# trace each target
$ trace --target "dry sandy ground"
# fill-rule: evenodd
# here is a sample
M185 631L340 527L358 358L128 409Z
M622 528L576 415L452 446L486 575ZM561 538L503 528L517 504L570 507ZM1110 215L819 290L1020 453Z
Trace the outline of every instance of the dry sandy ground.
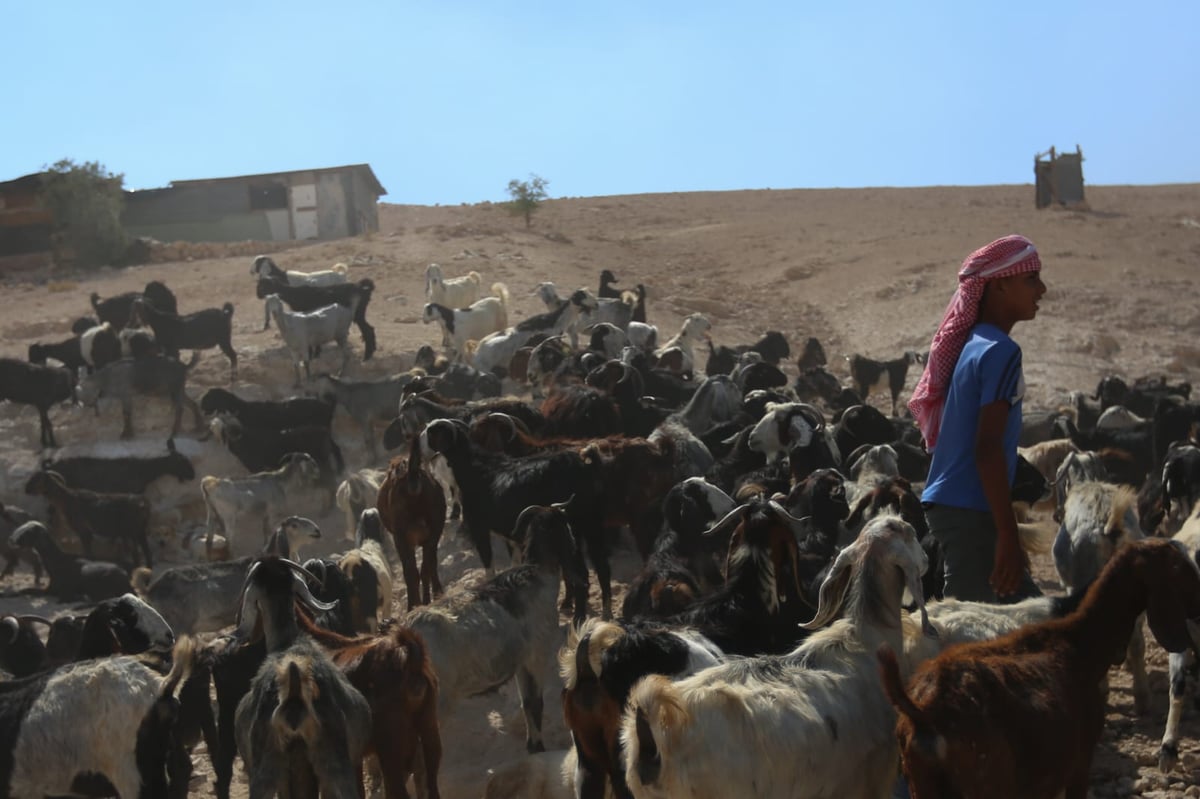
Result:
M1200 376L1199 316L1192 291L1200 262L1200 185L1088 188L1089 210L1034 210L1032 186L949 188L778 191L600 197L550 200L536 213L531 230L499 206L421 207L383 205L378 235L276 250L279 265L307 271L346 261L354 277L372 277L378 286L367 316L377 328L381 350L374 361L352 365L350 376L375 376L409 367L417 345L438 340L437 331L420 324L424 266L438 261L449 276L477 269L487 284L502 280L512 291L514 321L541 310L531 291L538 282L553 279L561 288L595 287L600 269L611 268L626 286L646 284L650 320L668 338L688 313L701 310L714 322L713 339L720 344L749 343L767 329L782 330L794 347L810 334L823 340L834 371L846 375L843 356L856 352L883 359L925 347L954 287L954 275L963 255L999 235L1020 231L1040 246L1049 290L1037 320L1018 326L1014 335L1023 346L1030 407L1053 406L1071 389L1093 389L1101 376L1157 374L1194 381ZM88 294L110 296L161 278L176 292L182 312L234 302L234 344L241 356L238 391L257 398L288 394L292 375L276 332L261 332L262 304L255 299L249 256L226 257L81 274L10 275L2 281L6 312L0 322L0 356L24 357L29 343L66 338L71 321L89 311ZM1095 764L1094 793L1109 796L1200 795L1200 761L1194 713L1185 722L1182 767L1167 779L1156 774L1154 753L1166 713L1166 659L1154 644L1150 645L1154 701L1147 717L1134 717L1127 676L1114 671L1109 725ZM479 797L489 767L523 754L523 726L512 689L465 703L445 724L444 797ZM119 444L120 410L102 406L101 415L68 407L52 411L64 454L161 451L169 422L168 408L154 402L136 412L137 439ZM0 500L41 510L21 489L37 461L37 415L31 409L0 405ZM178 541L204 520L197 484L152 486L161 556L166 563L188 559ZM230 455L185 433L178 444L204 474L241 474L241 467ZM189 383L192 395L228 382L228 362L215 350L205 354ZM478 563L452 536L441 552L443 579L458 579ZM353 469L367 464L359 432L340 414L335 432ZM547 687L547 746L565 746L567 740L557 709L558 683ZM342 519L329 515L318 518L327 533L314 552L341 549ZM7 596L0 609L62 610L40 599ZM1036 570L1046 590L1060 590L1048 559L1037 559ZM628 580L638 563L627 550L614 563L617 579Z

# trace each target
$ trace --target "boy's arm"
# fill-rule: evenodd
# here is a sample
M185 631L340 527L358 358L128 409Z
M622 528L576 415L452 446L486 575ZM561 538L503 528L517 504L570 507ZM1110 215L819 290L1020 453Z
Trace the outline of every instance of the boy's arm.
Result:
M989 582L998 596L1010 595L1018 590L1027 564L1025 554L1020 546L1016 520L1012 510L1011 495L1003 438L1010 408L1008 401L998 400L982 407L976 438L976 463L985 496L990 507L997 532L994 569Z

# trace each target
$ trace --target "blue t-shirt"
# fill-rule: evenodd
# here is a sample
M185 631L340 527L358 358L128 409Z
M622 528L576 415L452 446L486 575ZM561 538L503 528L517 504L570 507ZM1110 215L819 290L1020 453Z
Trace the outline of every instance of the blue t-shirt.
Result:
M1025 390L1020 347L1010 337L994 325L981 322L973 328L955 367L948 391L939 433L922 501L984 512L990 512L976 464L975 442L982 407L1002 399L1010 404L1003 440L1010 486L1015 475L1019 438L1022 421L1022 401Z

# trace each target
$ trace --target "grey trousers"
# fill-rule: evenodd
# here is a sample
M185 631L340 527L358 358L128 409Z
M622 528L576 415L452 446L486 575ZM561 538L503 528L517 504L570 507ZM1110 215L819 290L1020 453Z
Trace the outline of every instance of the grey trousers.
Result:
M997 531L990 513L936 504L925 507L925 515L931 533L941 546L945 572L944 595L961 600L1007 604L1043 594L1026 570L1016 594L998 598L988 582L993 571Z

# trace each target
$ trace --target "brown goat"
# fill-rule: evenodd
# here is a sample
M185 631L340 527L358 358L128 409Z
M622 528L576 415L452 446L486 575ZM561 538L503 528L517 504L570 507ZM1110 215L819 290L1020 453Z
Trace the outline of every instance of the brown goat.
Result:
M588 443L580 452L586 457L590 452L599 455L602 466L605 515L604 523L607 528L628 525L643 562L650 557L657 535L663 524L662 507L665 497L677 481L675 466L676 445L672 438L664 436L656 440L611 436Z
M897 728L903 767L914 799L961 796L985 799L1020 796L1024 799L1048 799L1065 794L1066 799L1086 799L1090 765L1105 720L1105 678L1110 667L1121 662L1136 620L1145 611L1152 633L1168 652L1180 652L1193 645L1200 616L1200 573L1181 548L1168 541L1150 539L1129 544L1112 557L1075 612L1063 618L1030 625L994 640L952 647L919 667L905 689L894 653L885 647L878 652L884 688L899 714Z
M384 526L391 534L402 566L407 592L407 609L411 610L419 604L429 604L433 597L442 595L442 587L437 571L437 550L446 520L446 499L443 489L421 466L421 455L418 437L413 437L409 459L399 457L392 459L379 491L376 506ZM414 553L419 546L422 551L422 562L419 573Z
M407 799L406 781L417 766L417 755L419 750L428 799L439 799L437 781L442 752L437 713L437 679L422 638L411 629L395 624L381 634L346 637L317 626L305 612L296 614L300 628L325 650L357 690L361 692L370 706L372 730L365 755L376 755L382 772L386 799ZM364 795L360 774L359 796Z

